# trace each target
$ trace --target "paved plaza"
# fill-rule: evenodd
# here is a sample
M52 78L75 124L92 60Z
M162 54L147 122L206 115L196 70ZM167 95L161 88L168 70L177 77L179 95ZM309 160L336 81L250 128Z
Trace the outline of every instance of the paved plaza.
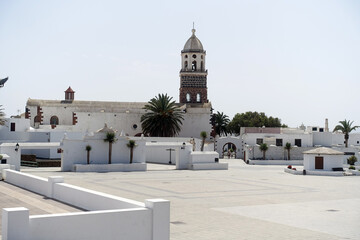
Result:
M360 232L358 227L360 223L360 178L355 176L339 177L291 175L283 172L284 166L265 166L245 165L242 160L232 159L225 159L220 161L229 163L229 170L205 171L174 170L175 166L148 164L148 172L114 173L87 173L59 172L60 168L23 168L23 172L45 177L59 175L64 176L67 183L143 202L146 198L163 198L171 201L171 240L190 239L316 239L360 239ZM0 207L13 207L5 206L2 202Z

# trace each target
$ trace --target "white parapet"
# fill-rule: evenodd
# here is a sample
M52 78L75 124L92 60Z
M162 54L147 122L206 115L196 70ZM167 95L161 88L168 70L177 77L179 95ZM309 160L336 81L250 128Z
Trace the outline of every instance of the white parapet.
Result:
M60 176L50 177L46 179L8 169L4 171L6 175L5 181L10 183L54 199L89 211L83 212L29 216L29 210L25 208L4 208L2 212L2 239L5 240L43 240L80 239L95 240L100 239L115 240L119 239L144 240L168 240L170 237L170 202L163 199L148 199L144 203L99 192L64 183L64 178Z
M189 169L196 170L227 170L228 168L228 164L226 163L220 163L218 162L219 158L219 154L217 152L211 151L196 151L191 153L190 158Z
M29 239L28 237L29 233L29 210L26 208L22 207L19 207L15 208L3 208L2 213L2 238L3 240L7 240L18 239L18 240Z
M125 164L121 164L117 163L119 164L74 164L73 169L74 172L122 172L141 171L146 171L147 167L146 163L139 163Z

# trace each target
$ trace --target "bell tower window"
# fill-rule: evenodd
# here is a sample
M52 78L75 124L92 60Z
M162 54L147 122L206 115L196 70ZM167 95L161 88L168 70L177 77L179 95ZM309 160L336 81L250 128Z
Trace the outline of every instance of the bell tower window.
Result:
M201 61L201 71L204 71L203 61Z
M196 63L197 65L196 61L193 61L192 64L192 71L196 71L196 66L197 68Z
M201 97L200 93L197 93L196 97L196 101L199 102L201 102Z
M189 68L188 67L188 61L185 61L184 66L185 69Z
M186 101L189 102L191 101L191 97L189 93L187 93L186 96Z

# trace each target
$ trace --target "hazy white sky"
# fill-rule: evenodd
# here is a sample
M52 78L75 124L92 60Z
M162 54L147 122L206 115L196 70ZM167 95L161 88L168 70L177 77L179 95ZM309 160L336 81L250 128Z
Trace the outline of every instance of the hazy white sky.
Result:
M9 80L0 91L0 102L8 116L23 112L28 98L39 99L64 99L64 91L70 86L76 91L75 99L83 100L146 102L159 93L167 93L178 102L179 90L180 51L191 34L192 22L195 22L196 33L207 52L206 65L208 72L208 97L216 111L225 112L231 119L236 112L257 111L281 118L283 123L295 128L303 123L307 125L323 126L326 117L332 129L340 120L349 119L360 125L359 96L360 78L360 0L325 0L273 1L269 0L201 1L194 0L166 1L65 0L61 1L35 0L31 1L0 0L0 79L9 75Z

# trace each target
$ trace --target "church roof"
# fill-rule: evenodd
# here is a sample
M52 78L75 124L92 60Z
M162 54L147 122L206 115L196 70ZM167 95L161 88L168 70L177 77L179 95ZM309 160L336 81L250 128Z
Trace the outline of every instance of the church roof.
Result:
M320 147L320 148L313 149L308 151L303 152L303 154L313 154L330 155L344 155L344 153L333 149L324 147Z
M182 52L202 52L204 51L203 46L200 40L196 37L195 32L197 30L193 29L192 30L192 35L187 41L185 44Z
M120 102L98 101L79 101L77 100L69 102L70 101L56 100L47 100L31 99L29 98L27 102L27 106L56 107L70 107L74 108L78 112L128 112L126 111L133 112L145 112L144 106L148 103L146 102ZM193 104L187 104L175 103L181 109L189 108L190 109L199 109L203 108L204 109L211 108L211 103Z

